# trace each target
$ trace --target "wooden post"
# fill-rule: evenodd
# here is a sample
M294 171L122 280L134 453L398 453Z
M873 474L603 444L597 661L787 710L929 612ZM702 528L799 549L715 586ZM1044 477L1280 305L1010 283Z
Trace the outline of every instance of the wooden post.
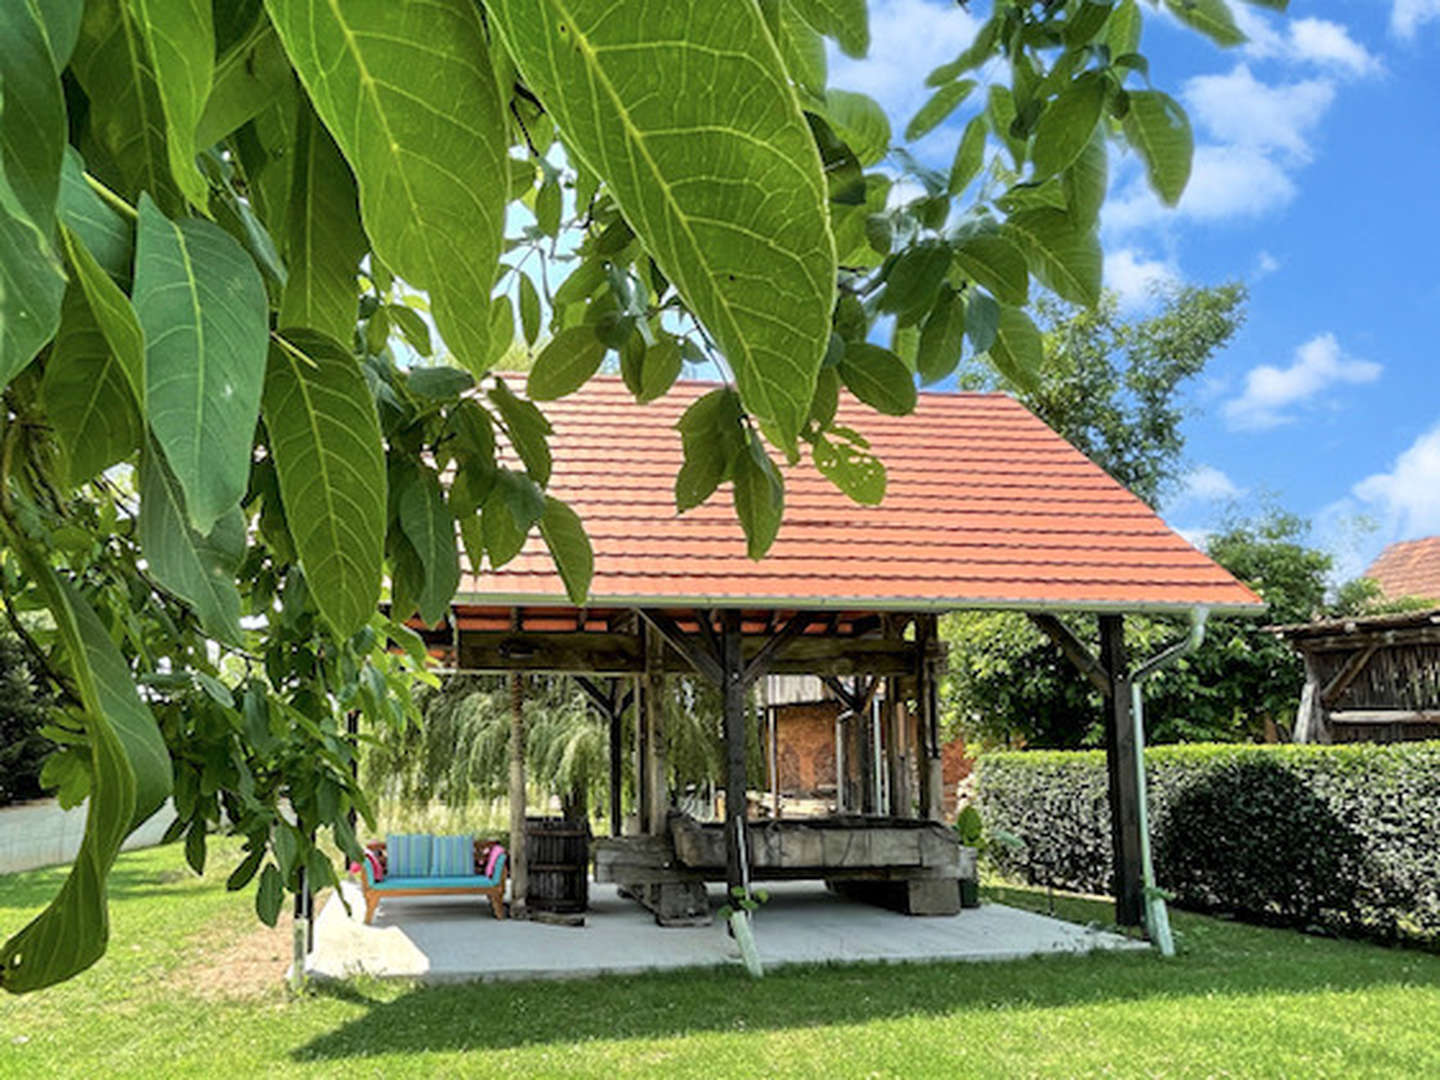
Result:
M745 697L740 612L727 609L721 613L722 622L720 666L722 678L723 720L726 756L725 784L726 788L726 821L725 838L727 891L742 885L741 858L738 840L739 832L746 828L747 804Z
M920 656L916 678L916 695L918 719L923 736L922 787L922 816L933 821L942 821L944 816L943 769L939 739L939 716L937 662L932 653L938 638L938 616L926 614L916 617L916 640L920 647Z
M1292 737L1293 742L1314 743L1326 743L1331 742L1319 673L1310 652L1306 651L1302 655L1306 676Z
M648 801L643 812L649 835L658 836L666 834L669 797L665 761L663 727L664 681L662 662L665 643L658 634L646 633L646 691L644 696L648 753L646 789Z
M528 882L525 832L526 822L525 727L523 713L523 676L513 672L509 677L511 714L509 780L511 915L516 918L525 918L525 899Z
M1111 690L1105 702L1106 742L1117 924L1124 926L1142 925L1143 895L1138 789L1134 766L1135 744L1130 691L1128 658L1124 638L1124 621L1122 615L1101 615L1099 619L1101 642L1100 664L1108 674Z
M860 787L859 808L863 814L870 815L877 813L875 801L875 763L873 749L873 735L872 712L870 704L867 700L853 709L851 724L855 734ZM853 695L857 702L863 697L861 688L862 677L857 676L854 681Z
M635 678L636 694L634 709L634 735L635 739L634 762L636 789L636 805L637 833L644 836L648 831L647 808L649 804L649 770L648 705L650 689L648 680L642 675ZM648 634L647 630L641 632Z
M608 717L609 729L609 757L610 761L609 794L610 833L613 838L621 835L623 823L622 788L623 758L623 700L620 690L622 684L620 678L613 678L609 680L610 697L614 705Z

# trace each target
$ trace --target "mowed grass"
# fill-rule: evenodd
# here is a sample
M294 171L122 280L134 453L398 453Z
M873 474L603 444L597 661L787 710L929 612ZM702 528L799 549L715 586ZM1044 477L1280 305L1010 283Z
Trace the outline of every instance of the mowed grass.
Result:
M226 894L223 879L235 860L233 848L220 844L203 879L188 873L177 847L123 855L113 878L111 952L99 965L67 985L22 998L0 997L0 1077L492 1076L878 1076L1415 1077L1440 1075L1440 957L1175 914L1184 954L1170 963L1151 954L1103 955L1004 963L789 968L752 982L737 970L563 982L423 987L366 982L319 989L293 999L278 982L288 936L257 934L250 893ZM0 931L7 934L40 908L62 879L63 870L0 876ZM1081 921L1105 921L1109 907L1094 901L1062 897L1057 913ZM1045 910L1046 897L1026 890L993 890L989 898Z

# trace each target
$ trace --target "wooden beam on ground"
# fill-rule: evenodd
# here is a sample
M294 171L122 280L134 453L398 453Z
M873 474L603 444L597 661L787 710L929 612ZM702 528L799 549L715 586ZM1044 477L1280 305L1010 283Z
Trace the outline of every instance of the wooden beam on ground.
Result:
M1138 787L1135 766L1136 750L1123 615L1101 615L1099 619L1101 640L1101 665L1111 674L1110 691L1104 703L1109 797L1112 825L1112 843L1117 923L1122 926L1138 926L1142 924L1143 894Z
M1371 643L1350 656L1341 668L1320 693L1320 702L1325 709L1332 709L1344 693L1363 672L1380 647L1379 643Z
M1027 613L1031 622L1057 645L1066 657L1091 683L1103 695L1110 694L1110 677L1105 667L1058 617L1047 613Z

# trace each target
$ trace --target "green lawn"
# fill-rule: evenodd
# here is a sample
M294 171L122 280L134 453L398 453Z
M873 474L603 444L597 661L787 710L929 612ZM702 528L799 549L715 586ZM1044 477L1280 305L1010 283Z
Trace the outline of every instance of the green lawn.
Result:
M202 880L184 871L178 847L123 856L113 878L113 940L108 958L69 985L25 998L0 998L0 1076L428 1076L445 1075L668 1076L1416 1076L1440 1075L1440 957L1309 937L1176 913L1184 955L1170 963L1149 954L1052 959L1001 964L784 969L756 983L735 972L430 988L368 984L323 989L293 1001L266 976L288 941L256 934L249 895L225 894L222 881L233 859L223 846L212 852L213 871ZM0 877L0 932L8 933L38 908L63 877L59 869ZM1062 898L1059 913L1079 920L1104 919L1105 904ZM1044 896L1017 890L991 890L992 898L1044 908Z

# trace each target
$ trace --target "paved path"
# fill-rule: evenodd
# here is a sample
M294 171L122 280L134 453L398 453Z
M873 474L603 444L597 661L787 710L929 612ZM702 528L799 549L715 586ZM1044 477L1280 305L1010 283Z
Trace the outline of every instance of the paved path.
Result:
M67 811L62 810L54 799L0 808L0 873L9 873L40 867L69 863L73 860L83 837L88 803ZM175 815L169 801L124 842L124 850L157 845Z
M494 921L486 901L463 898L396 898L382 903L373 926L363 926L363 903L354 883L343 885L354 915L348 915L337 896L318 915L310 972L335 978L360 973L433 982L484 979L557 978L666 969L739 964L737 953L722 926L661 929L637 903L619 898L613 886L591 884L586 926L570 928L524 921ZM952 916L909 917L834 896L818 882L768 883L772 899L756 914L755 935L764 964L866 961L1001 960L1030 956L1148 947L1119 936L993 903ZM712 889L712 907L719 905L723 889Z

